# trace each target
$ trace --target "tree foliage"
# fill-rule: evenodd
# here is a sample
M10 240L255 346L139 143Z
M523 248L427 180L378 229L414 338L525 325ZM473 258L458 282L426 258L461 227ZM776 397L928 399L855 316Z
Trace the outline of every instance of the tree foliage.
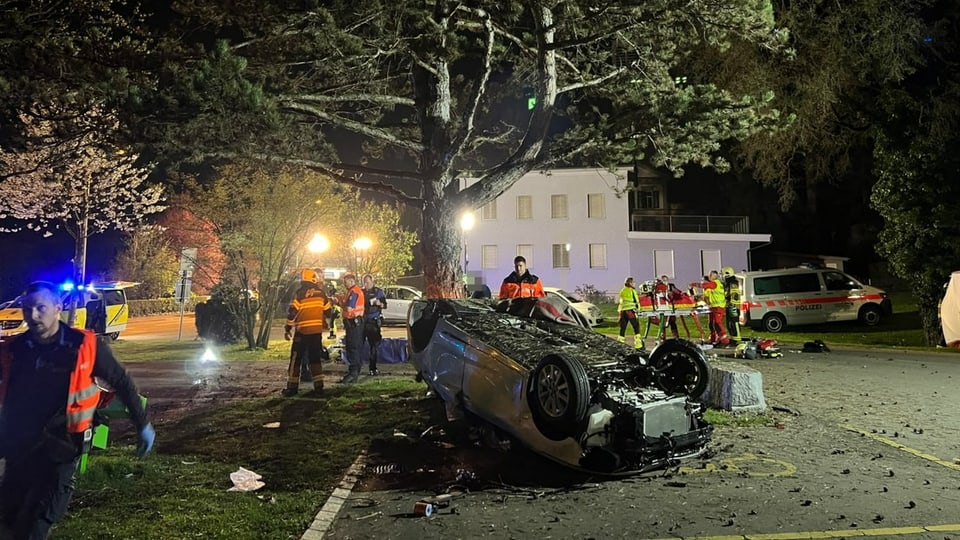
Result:
M307 169L286 167L264 167L251 162L224 166L210 186L193 185L189 210L209 225L217 237L226 261L221 283L242 290L257 292L258 300L244 303L244 312L241 317L248 346L267 348L274 315L289 299L283 298L290 275L315 257L308 253L307 246L314 233L321 232L329 238L333 248L329 255L345 262L353 261L353 251L342 247L352 245L358 231L368 231L371 237L383 238L382 247L378 249L386 268L404 270L403 263L409 260L413 235L400 229L398 214L387 207L377 214L359 202L357 193L321 174Z
M6 232L16 231L21 226L50 235L52 229L63 227L76 242L76 277L82 281L85 277L86 244L90 236L112 228L127 231L141 223L145 216L162 210L163 187L146 183L149 169L138 166L139 156L117 148L109 136L119 128L119 122L114 115L96 107L75 112L70 108L38 106L20 114L20 120L25 129L25 144L20 148L0 149L3 176L0 182L0 219L11 218L24 225L9 227Z
M165 238L161 227L150 225L134 229L124 239L124 246L113 263L110 272L112 279L139 282L138 286L129 289L126 294L129 299L143 299L158 298L171 293L178 275L179 263L179 254L171 248L169 241Z

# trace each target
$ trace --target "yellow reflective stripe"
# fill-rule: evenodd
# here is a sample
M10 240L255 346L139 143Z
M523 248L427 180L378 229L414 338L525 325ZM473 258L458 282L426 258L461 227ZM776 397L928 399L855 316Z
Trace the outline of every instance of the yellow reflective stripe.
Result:
M80 403L98 394L99 390L96 384L92 384L76 392L71 393L67 396L70 403Z
M95 406L93 407L72 412L67 413L67 424L68 426L81 424L92 419L95 413Z

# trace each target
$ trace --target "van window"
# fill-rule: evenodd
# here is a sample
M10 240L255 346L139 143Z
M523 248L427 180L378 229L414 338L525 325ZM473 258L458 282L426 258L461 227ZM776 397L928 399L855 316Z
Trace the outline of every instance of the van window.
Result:
M848 291L859 287L853 280L851 277L839 272L824 272L823 274L824 280L827 290L834 291Z
M116 305L120 305L125 303L124 298L124 294L122 290L103 290L102 293L105 305L109 306Z
M820 291L820 284L816 273L802 273L798 274L789 274L777 276L761 277L754 278L754 293L759 295L772 294L798 293L803 292L815 292Z

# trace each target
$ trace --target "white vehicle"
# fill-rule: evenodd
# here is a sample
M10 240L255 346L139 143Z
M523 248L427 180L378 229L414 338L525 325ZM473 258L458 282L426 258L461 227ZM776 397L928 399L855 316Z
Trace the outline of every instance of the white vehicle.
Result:
M952 273L946 289L945 294L940 306L940 311L941 323L945 342L947 346L960 348L960 270Z
M564 303L569 304L586 318L591 327L603 322L602 314L599 308L593 304L585 301L578 297L562 289L554 287L543 287L544 291L548 297L560 298Z
M884 316L892 313L891 301L883 290L863 284L845 273L832 269L815 269L799 267L779 270L746 272L737 276L740 282L741 294L740 324L772 333L783 331L786 326L813 324L838 321L858 321L867 326L877 325Z
M387 301L387 306L382 312L383 319L386 324L398 323L405 324L407 321L407 317L410 305L415 300L422 298L423 294L421 291L413 287L401 285L390 285L381 287L384 291Z

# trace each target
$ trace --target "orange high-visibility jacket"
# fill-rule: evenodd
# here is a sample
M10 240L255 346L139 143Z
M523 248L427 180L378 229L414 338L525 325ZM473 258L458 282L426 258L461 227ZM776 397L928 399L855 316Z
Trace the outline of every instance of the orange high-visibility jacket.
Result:
M365 299L363 291L358 285L355 285L347 291L347 296L343 306L342 317L346 320L354 319L359 317L363 317L364 313Z
M66 403L67 433L82 433L92 427L95 410L99 402L100 390L93 378L93 372L96 356L96 337L94 333L87 330L79 330L85 334L77 356L77 360L71 375ZM8 347L0 346L0 404L3 403L11 369L13 359Z
M528 271L525 271L524 275L520 276L514 271L503 280L499 294L500 299L510 298L531 297L542 297L546 296L539 278Z

